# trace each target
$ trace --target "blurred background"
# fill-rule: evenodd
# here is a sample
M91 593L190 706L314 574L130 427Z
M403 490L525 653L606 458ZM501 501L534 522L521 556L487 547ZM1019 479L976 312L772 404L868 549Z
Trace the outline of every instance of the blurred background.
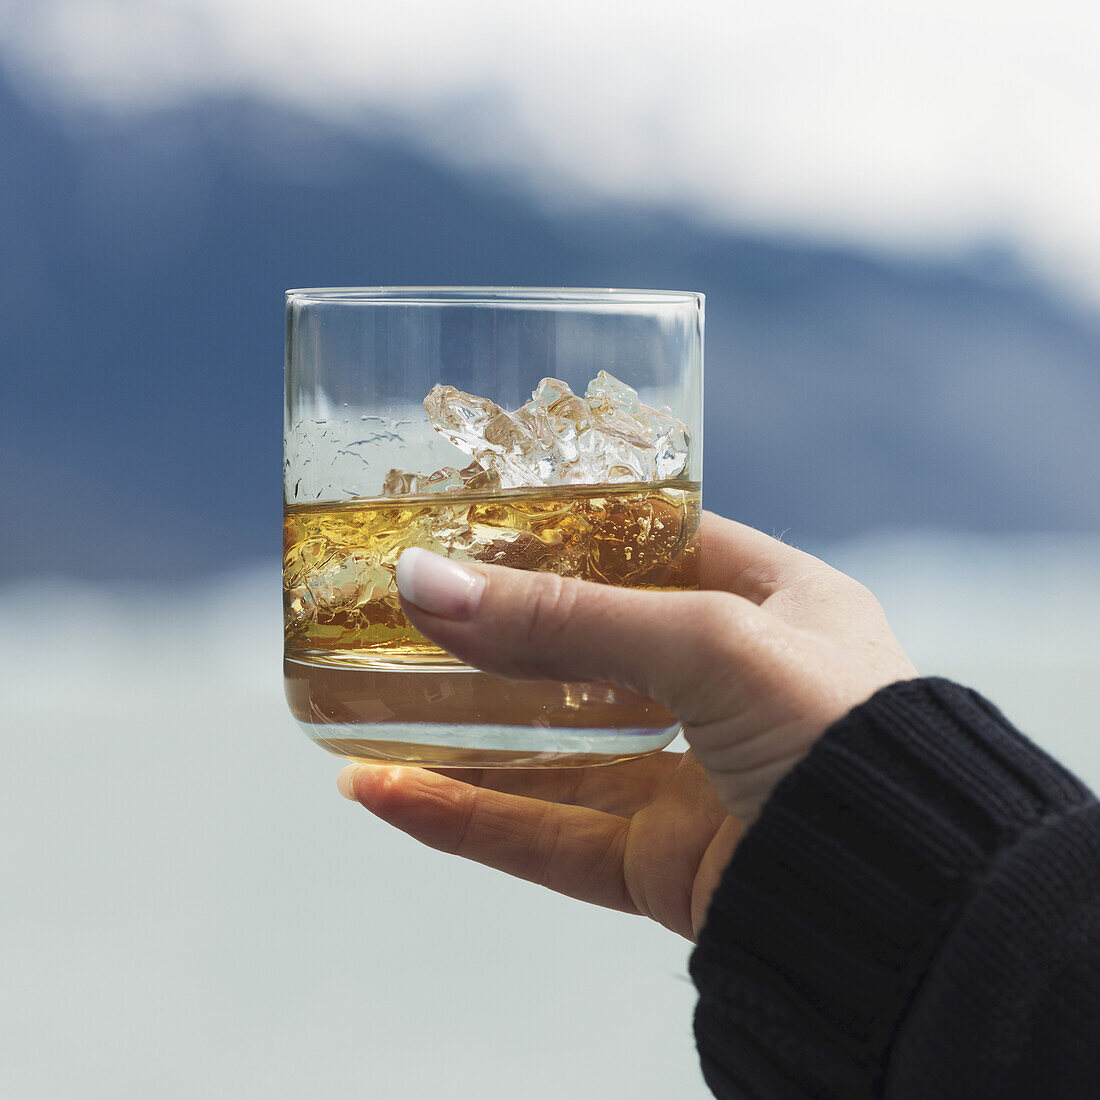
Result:
M311 285L485 284L653 287L704 291L707 301L705 504L826 557L873 588L920 669L970 682L1094 785L1100 783L1100 230L1099 17L1073 0L723 3L589 0L550 4L239 0L0 0L0 412L0 688L2 692L0 1093L12 1096L249 1096L706 1097L693 1052L686 944L636 918L591 909L422 849L336 796L336 762L305 741L281 701L279 573L283 289Z

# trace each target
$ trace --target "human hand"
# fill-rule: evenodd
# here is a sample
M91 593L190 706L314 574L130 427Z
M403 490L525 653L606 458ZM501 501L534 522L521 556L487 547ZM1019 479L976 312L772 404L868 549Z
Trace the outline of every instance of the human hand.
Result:
M398 578L409 622L444 648L487 672L518 679L611 681L656 698L680 718L694 755L663 754L570 776L560 773L430 773L416 769L355 766L341 774L342 789L383 818L424 841L597 903L644 912L688 936L698 929L712 890L733 849L742 822L752 823L774 786L802 758L826 728L884 685L918 675L892 634L880 607L866 588L814 558L750 528L707 513L701 526L701 592L660 592L624 589L492 566L460 565L421 550L406 551L398 565ZM654 819L673 837L681 855L670 861ZM712 793L701 785L700 764ZM670 896L690 901L670 905Z

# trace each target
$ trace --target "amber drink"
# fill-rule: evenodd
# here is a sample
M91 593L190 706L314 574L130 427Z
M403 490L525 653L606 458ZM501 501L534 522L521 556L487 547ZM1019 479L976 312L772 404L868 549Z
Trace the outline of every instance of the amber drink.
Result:
M677 732L676 718L659 703L619 686L596 682L510 681L467 667L414 630L403 613L394 575L402 551L417 546L460 560L550 572L599 584L672 591L698 588L700 496L698 449L702 319L700 296L639 292L404 291L305 291L288 294L288 393L284 520L284 673L290 711L317 744L343 757L444 766L571 766L612 762L662 748ZM545 374L532 382L519 334L536 335L560 350L563 327L584 350L584 334L649 335L650 355L639 354L640 390L584 354L572 373L588 385ZM670 307L690 370L663 389L652 384L670 357L668 340L655 339L649 311ZM331 354L366 345L365 361L337 386L328 385L319 337L335 317L343 326ZM380 342L391 356L409 343L418 350L416 366L388 398L373 356ZM464 390L450 381L478 386L478 360L496 364L494 397ZM448 360L445 335L457 322L468 338L451 345L458 362ZM332 388L357 399L336 405ZM338 307L351 306L351 331ZM669 393L681 402L648 403Z

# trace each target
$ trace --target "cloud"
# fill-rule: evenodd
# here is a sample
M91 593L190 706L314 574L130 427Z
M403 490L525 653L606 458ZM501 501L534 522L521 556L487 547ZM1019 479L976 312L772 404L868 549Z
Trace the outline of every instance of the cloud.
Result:
M994 239L1014 242L1041 270L1100 296L1100 211L1093 183L1100 173L1100 131L1093 106L1100 100L1100 10L1073 0L1044 3L934 0L745 3L567 0L548 5L480 0L403 0L402 4L319 0L309 5L233 0L42 0L36 6L0 7L0 55L53 98L116 112L142 111L205 96L248 94L352 125L393 127L451 160L510 173L551 202L623 201L672 204L705 220L906 250L942 250Z

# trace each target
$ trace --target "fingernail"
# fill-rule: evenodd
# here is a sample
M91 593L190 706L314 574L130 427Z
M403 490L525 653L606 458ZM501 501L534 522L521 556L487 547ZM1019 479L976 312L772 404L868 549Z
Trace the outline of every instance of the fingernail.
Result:
M337 778L337 786L340 794L346 799L353 801L357 801L354 792L354 782L356 774L359 770L359 766L354 764L346 766L342 769Z
M447 619L462 620L470 618L477 610L486 582L485 576L453 561L419 547L413 547L404 551L397 562L396 574L399 591L404 598L421 609Z

